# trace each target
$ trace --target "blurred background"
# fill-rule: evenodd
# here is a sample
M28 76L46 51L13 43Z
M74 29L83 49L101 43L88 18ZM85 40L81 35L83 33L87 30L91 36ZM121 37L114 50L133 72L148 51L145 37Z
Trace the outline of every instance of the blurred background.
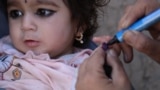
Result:
M134 50L134 59L131 63L127 64L123 62L125 69L135 89L136 90L160 90L160 65L158 64L152 60L147 56ZM118 23L120 19L120 18L123 14L124 10L127 5L135 3L136 0L110 0L110 4L103 8L104 12L105 13L100 13L99 20L100 27L95 35L95 36L108 35L114 35L115 31L116 33ZM120 59L123 61L123 58Z

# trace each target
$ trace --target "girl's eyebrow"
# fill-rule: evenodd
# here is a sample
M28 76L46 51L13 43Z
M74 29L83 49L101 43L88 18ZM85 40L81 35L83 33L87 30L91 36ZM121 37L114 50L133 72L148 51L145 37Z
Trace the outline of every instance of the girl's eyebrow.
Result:
M11 0L7 2L7 7L15 6L19 4L19 2L12 0Z

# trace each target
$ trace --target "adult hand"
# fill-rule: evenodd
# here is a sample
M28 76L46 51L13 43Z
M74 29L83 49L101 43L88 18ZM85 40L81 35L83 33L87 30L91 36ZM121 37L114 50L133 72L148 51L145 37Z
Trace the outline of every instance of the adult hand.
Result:
M124 38L125 43L120 44L121 50L123 51L124 55L124 60L127 62L131 62L131 61L133 57L133 52L132 47L136 49L141 52L145 53L146 54L155 60L160 63L160 58L159 53L160 51L158 45L159 47L160 33L160 23L158 23L153 26L149 28L148 29L148 30L153 38L154 40L151 39L143 34L142 33L129 31L125 33ZM160 7L159 2L156 0L137 0L135 4L131 5L129 5L126 9L126 10L119 23L119 29L117 30L128 27L130 25L138 19L150 13ZM102 37L97 37L93 39L93 41L98 42L102 42L107 41L105 42L109 41L109 37L108 36L104 36ZM155 51L154 52L154 53L151 52ZM133 36L130 36L131 35Z
M99 46L89 58L88 58L81 64L78 75L78 79L76 85L76 90L131 90L131 85L120 61L118 58L118 56L113 50L109 50L106 55L105 51L100 47ZM105 62L105 57L107 61L107 62L112 68L112 76L111 74L112 79L108 78L105 74L105 72L103 68L103 66Z
M129 62L133 59L129 57L132 57L132 47L143 53L144 53L149 56L155 60L160 63L160 54L159 56L160 50L160 32L160 23L158 23L153 26L149 28L148 29L149 32L153 38L154 39L149 38L149 37L144 35L144 34L139 32L129 31L125 33L124 38L125 44L122 44L122 48L124 52L125 55L123 55L129 58L124 59L128 62ZM119 29L128 27L130 25L138 19L150 13L160 7L160 5L158 1L156 0L137 0L137 2L133 5L128 6L125 13L124 14L120 21L119 25Z

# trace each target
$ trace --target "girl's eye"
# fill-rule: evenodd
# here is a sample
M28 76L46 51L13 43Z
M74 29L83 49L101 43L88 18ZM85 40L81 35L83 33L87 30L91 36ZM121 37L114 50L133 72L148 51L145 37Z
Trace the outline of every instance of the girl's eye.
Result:
M46 17L50 16L55 13L55 11L47 9L38 9L36 13L38 15L42 17Z
M23 15L23 13L21 11L17 10L11 10L9 14L11 18L15 19Z

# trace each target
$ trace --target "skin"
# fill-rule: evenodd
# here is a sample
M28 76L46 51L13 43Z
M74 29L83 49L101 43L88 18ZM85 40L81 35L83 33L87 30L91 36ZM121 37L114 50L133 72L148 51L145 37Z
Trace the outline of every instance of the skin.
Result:
M143 33L130 31L125 33L124 37L125 45L129 45L128 47L124 47L121 49L126 50L125 54L126 56L130 57L132 54L132 52L131 52L127 54L126 53L132 49L133 48L134 48L140 52L144 53L145 54L150 57L157 62L160 63L160 54L159 56L160 50L160 23L158 23L147 29L150 34L153 37L151 38ZM120 21L119 28L124 28L128 26L138 19L139 18L150 13L160 7L160 5L157 0L137 0L137 3L128 7L126 10L125 14L123 16ZM126 61L130 62L133 59L126 59ZM131 14L131 11L137 13L135 14Z
M132 61L133 57L133 48L147 55L159 63L160 63L160 57L159 55L160 51L160 46L159 48L160 42L159 43L160 37L160 23L158 23L153 26L147 29L150 34L152 37L151 39L149 36L145 35L142 33L134 31L127 31L124 36L124 43L118 45L118 44L112 46L116 51L120 53L121 49L124 55L124 61L128 63ZM160 5L157 0L137 0L135 4L131 5L129 5L126 9L124 14L120 20L119 24L118 29L119 30L123 28L125 28L132 24L133 22L137 20L143 16L144 16L150 13L160 7ZM101 37L96 37L92 40L98 43L107 42L112 38L109 36L103 36ZM132 13L134 12L135 14Z
M90 57L84 61L82 65L80 67L78 78L78 80L76 84L76 90L131 90L131 85L123 67L122 64L119 59L117 53L113 50L108 50L107 53L100 47L98 47ZM105 61L106 60L108 64L112 67L112 79L111 79L106 76L102 66L103 66L104 63Z
M27 3L27 0L25 0L25 3Z
M160 23L158 23L153 26L149 28L148 29L149 32L153 38L153 39L141 33L137 32L129 31L125 33L124 37L125 43L127 47L120 46L121 48L120 47L119 49L119 45L115 45L111 46L111 51L109 50L105 56L105 52L100 48L97 48L91 57L86 60L80 67L77 84L76 85L77 90L131 90L131 86L127 76L122 66L118 57L120 53L120 49L122 49L127 58L125 58L126 62L130 62L132 59L132 48L134 48L143 53L144 53L159 63L160 63L160 54L159 56L160 50L160 41L159 43L160 37L159 39L160 31ZM159 4L157 0L138 0L135 4L128 6L124 15L120 21L119 28L123 28L128 26L139 18L153 11L158 8L159 8ZM107 62L113 69L112 74L112 79L110 79L105 75L103 67L105 59ZM93 40L98 43L107 42L113 37L107 36L103 36L101 37L95 37ZM125 53L129 52L128 53L128 54ZM134 12L135 14L132 13Z
M20 0L8 0L8 7L10 34L14 47L23 53L25 53L29 50L33 51L36 54L47 53L53 58L55 58L61 55L67 54L73 52L73 45L72 47L73 41L76 33L76 27L75 23L71 18L71 13L62 0L24 0L26 1Z

